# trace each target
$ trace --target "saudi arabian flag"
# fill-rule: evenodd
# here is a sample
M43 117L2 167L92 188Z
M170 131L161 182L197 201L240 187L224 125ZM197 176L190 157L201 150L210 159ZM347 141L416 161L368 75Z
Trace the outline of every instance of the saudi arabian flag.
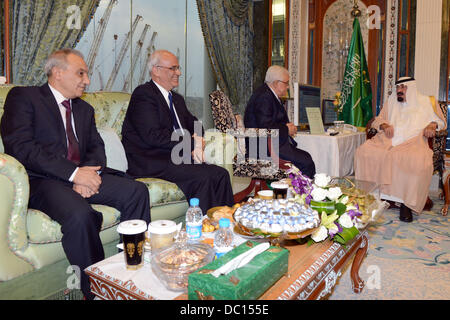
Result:
M342 112L339 113L339 120L344 120L344 122L358 127L365 127L368 121L373 117L372 106L372 93L366 58L364 50L364 45L361 33L359 20L355 17L353 24L353 32L347 60L341 92L340 102Z

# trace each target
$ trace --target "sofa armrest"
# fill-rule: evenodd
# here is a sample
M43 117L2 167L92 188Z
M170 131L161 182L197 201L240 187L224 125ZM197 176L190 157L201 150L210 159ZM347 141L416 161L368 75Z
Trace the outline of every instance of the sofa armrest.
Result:
M24 263L23 259L18 257L14 252L26 250L28 244L26 224L26 219L29 195L29 185L27 172L20 162L14 158L4 153L0 153L0 193L1 197L0 206L0 281L8 280L10 274L19 271L25 272L34 269L28 263Z
M214 164L222 167L226 169L229 173L231 182L233 177L233 160L236 154L236 139L231 135L223 133L218 130L214 129L210 129L205 132L205 140L206 144L205 151L205 161L210 164Z

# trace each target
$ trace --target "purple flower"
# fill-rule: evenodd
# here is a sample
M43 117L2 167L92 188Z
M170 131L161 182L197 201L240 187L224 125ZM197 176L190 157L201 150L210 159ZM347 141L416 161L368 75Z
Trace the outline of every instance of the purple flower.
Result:
M308 194L305 199L305 203L309 205L311 201L312 197L311 194Z
M349 210L347 213L350 217L352 220L356 217L362 216L362 213L360 211L356 210Z

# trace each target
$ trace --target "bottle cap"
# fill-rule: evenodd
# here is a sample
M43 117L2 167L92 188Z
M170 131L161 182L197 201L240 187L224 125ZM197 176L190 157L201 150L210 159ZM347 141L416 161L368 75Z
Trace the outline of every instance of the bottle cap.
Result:
M199 204L199 199L197 198L191 198L189 204L190 202L190 206L198 206Z
M221 218L219 221L219 227L228 228L230 225L230 220L227 218Z

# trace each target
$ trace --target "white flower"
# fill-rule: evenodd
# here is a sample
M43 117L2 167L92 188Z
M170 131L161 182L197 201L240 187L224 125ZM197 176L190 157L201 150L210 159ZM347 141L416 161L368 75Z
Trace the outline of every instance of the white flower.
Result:
M350 216L346 213L342 214L338 221L340 225L344 228L349 228L353 227L353 223Z
M334 187L336 188L330 188L327 193L327 197L331 200L335 200L339 198L342 194L342 192L340 188L338 187Z
M320 188L314 188L311 193L311 197L312 196L314 201L322 201L327 197L328 191L324 189Z
M328 175L321 173L323 174L315 174L314 178L314 182L318 187L322 187L322 188L327 186L331 180L331 177L327 176Z
M320 242L326 239L328 235L328 232L326 227L322 226L320 226L320 228L315 231L311 236L312 239L316 242Z
M338 202L343 204L346 205L348 203L349 199L349 197L347 196L346 196L342 197L342 198L338 200Z

